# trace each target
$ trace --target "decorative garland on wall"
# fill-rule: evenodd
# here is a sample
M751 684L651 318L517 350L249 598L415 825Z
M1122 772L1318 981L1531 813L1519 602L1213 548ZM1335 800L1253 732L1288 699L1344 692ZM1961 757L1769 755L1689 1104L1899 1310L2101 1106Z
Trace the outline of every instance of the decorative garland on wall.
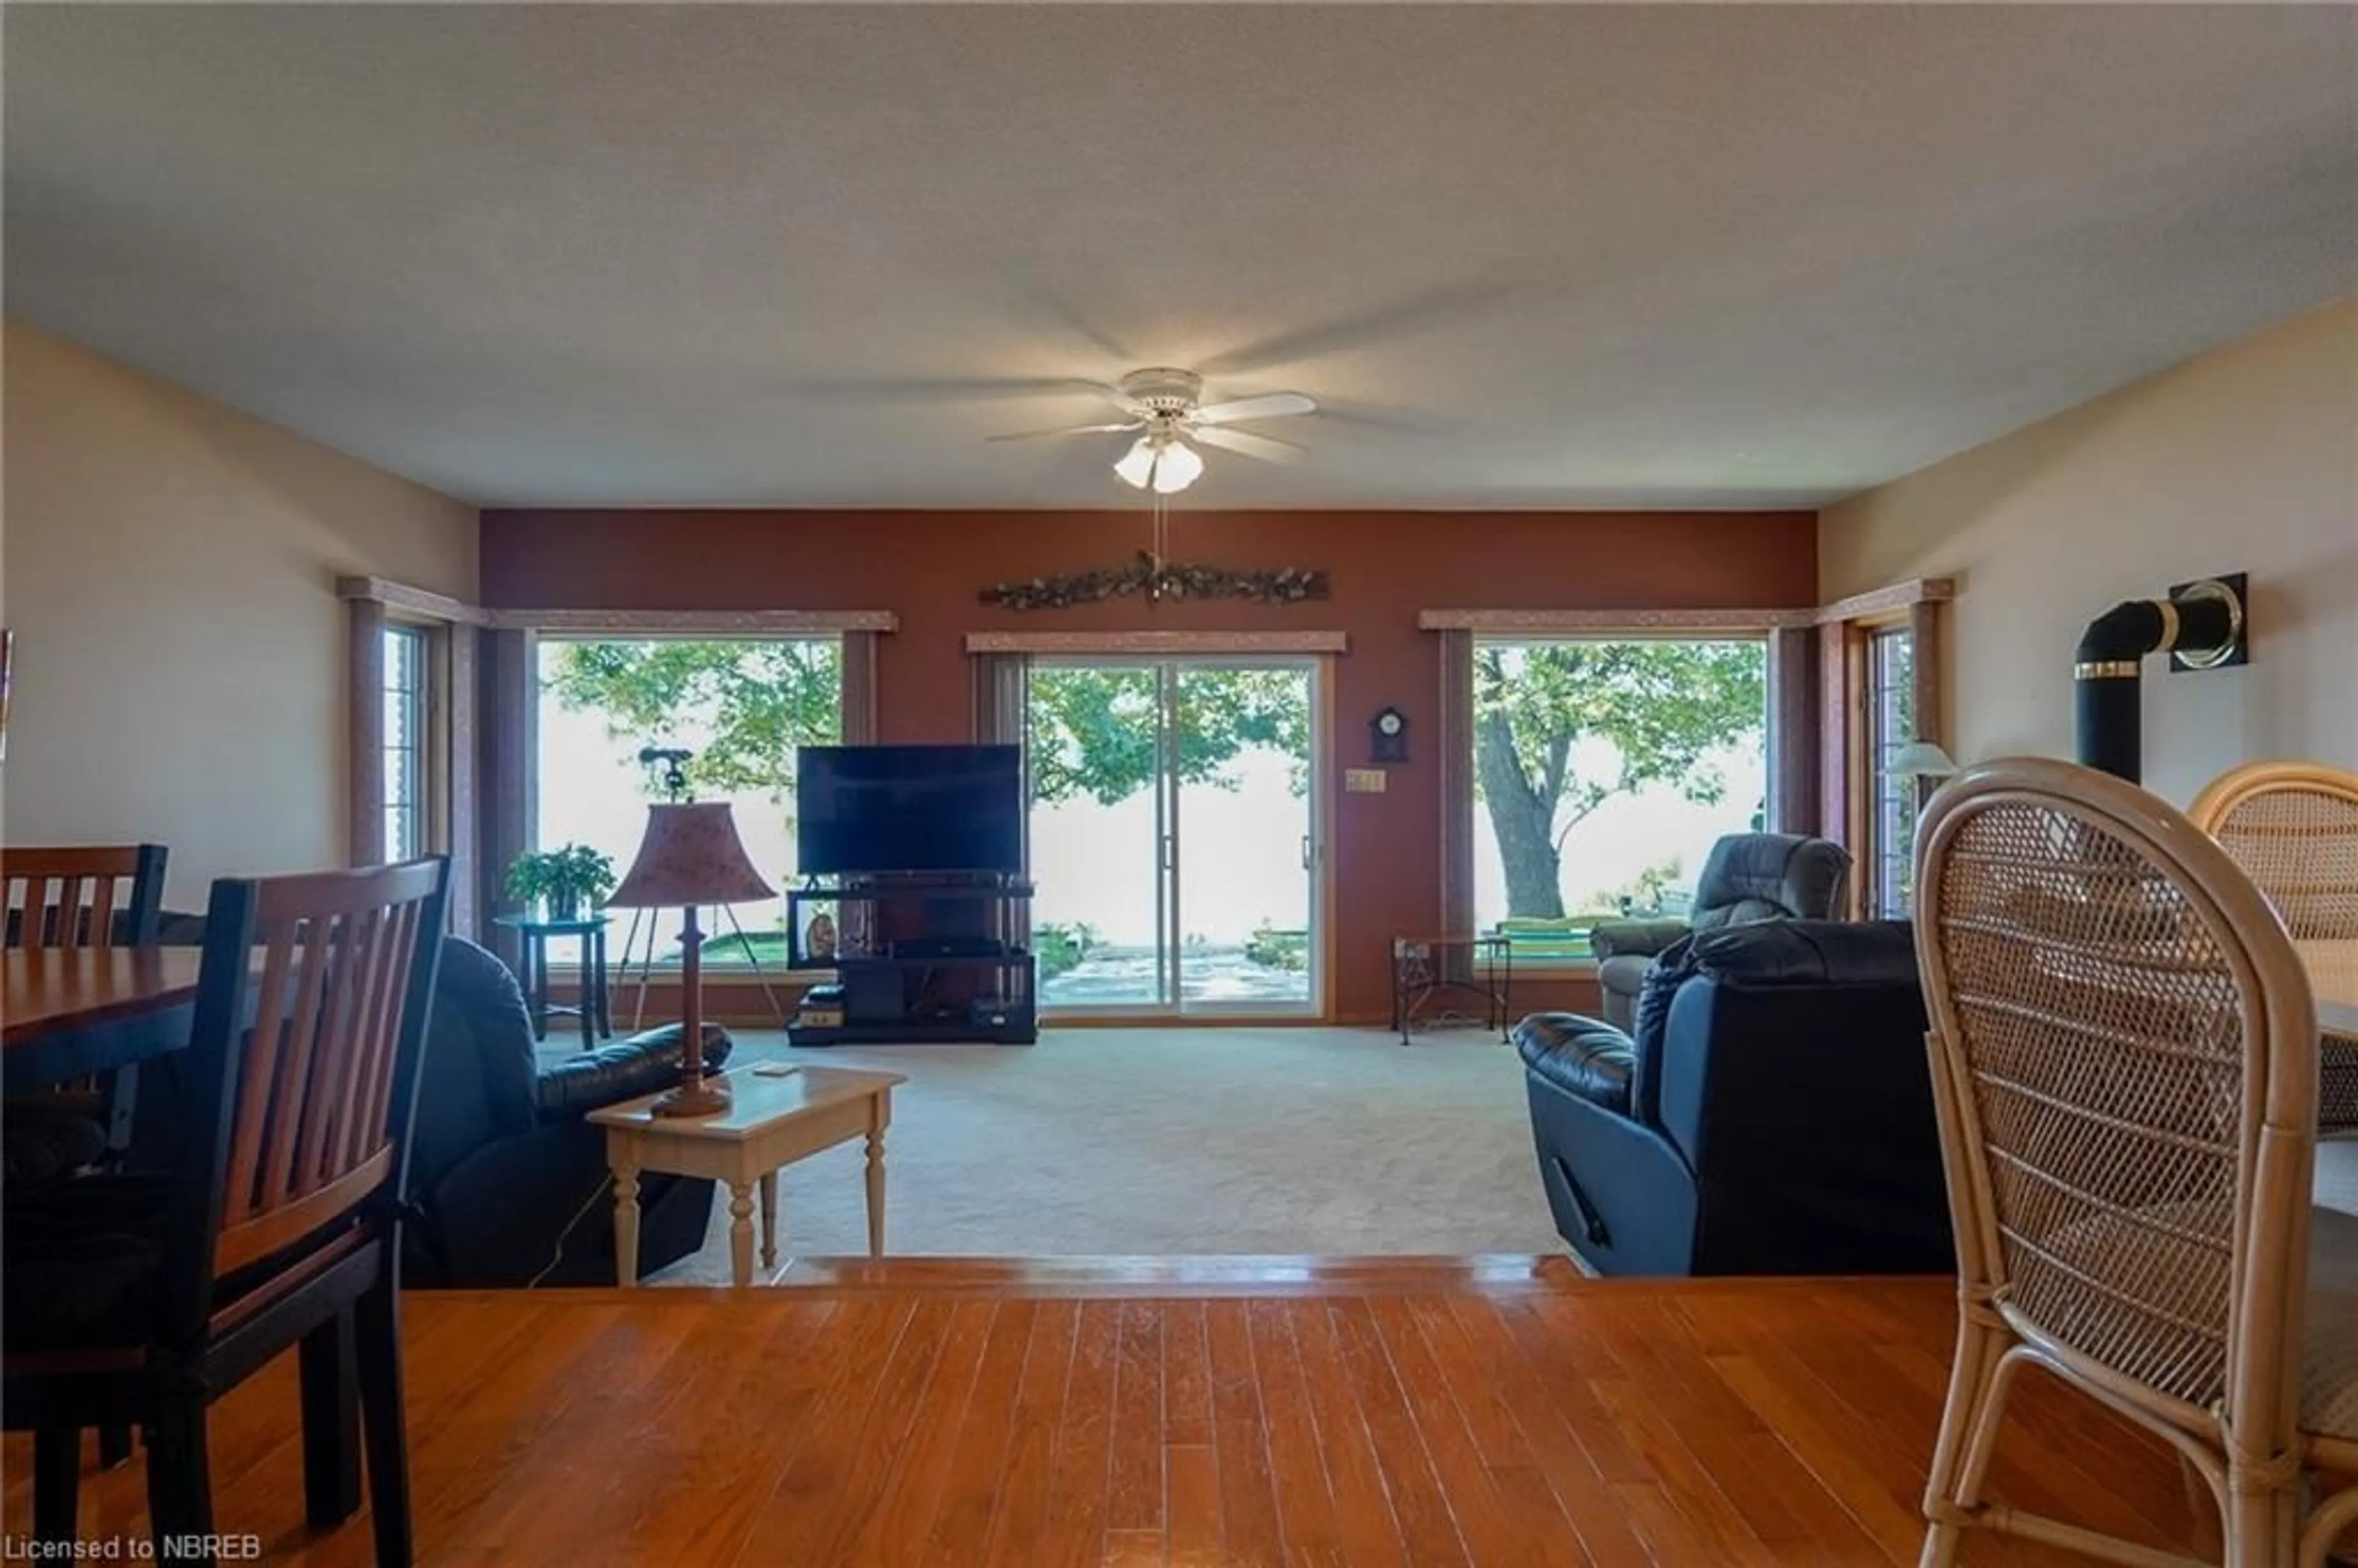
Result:
M1061 609L1113 598L1142 595L1149 599L1241 599L1270 604L1284 604L1327 599L1330 589L1327 571L1311 568L1236 571L1207 566L1166 561L1155 552L1141 550L1125 566L994 585L979 591L978 598L983 604L1020 611Z

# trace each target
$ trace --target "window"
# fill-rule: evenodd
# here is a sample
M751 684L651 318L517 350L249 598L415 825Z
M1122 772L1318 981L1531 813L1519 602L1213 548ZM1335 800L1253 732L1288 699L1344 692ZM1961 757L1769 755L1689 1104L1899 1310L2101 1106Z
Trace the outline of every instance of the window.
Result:
M1684 914L1709 848L1722 836L1765 827L1768 781L1767 643L1761 638L1510 640L1478 637L1473 647L1474 912L1478 929L1509 935L1518 964L1589 960L1588 928L1601 919Z
M407 860L432 851L433 826L430 761L434 749L429 722L432 705L432 633L425 627L392 624L384 630L383 749L382 854L386 862Z
M749 856L781 897L707 912L706 966L782 969L785 956L784 892L795 878L793 790L798 749L802 744L834 743L841 734L842 654L840 638L594 640L544 635L538 639L534 845L540 849L583 843L611 858L617 878L627 872L643 837L648 804L666 799L662 767L640 762L642 748L686 749L691 797L729 802ZM615 911L608 919L618 981L627 938L633 966L645 959L651 944L656 968L678 963L678 914Z
M1868 836L1873 871L1870 914L1881 918L1906 918L1912 891L1913 838L1918 806L1917 779L1894 775L1889 769L1898 753L1916 738L1914 636L1905 624L1874 629L1869 633L1866 696L1871 779Z

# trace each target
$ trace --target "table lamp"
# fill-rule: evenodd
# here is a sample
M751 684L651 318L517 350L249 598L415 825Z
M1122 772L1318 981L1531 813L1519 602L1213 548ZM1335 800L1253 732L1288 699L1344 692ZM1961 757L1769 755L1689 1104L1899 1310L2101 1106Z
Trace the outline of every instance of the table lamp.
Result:
M731 1101L725 1079L706 1076L703 1052L698 908L775 897L775 892L749 860L727 802L651 804L644 837L629 871L607 903L611 908L684 908L682 974L684 1040L681 1084L654 1100L653 1112L665 1116L705 1116L726 1111Z

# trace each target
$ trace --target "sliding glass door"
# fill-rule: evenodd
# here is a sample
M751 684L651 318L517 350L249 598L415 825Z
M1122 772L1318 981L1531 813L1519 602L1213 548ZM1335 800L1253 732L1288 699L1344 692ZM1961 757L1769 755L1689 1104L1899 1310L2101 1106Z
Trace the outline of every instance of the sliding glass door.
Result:
M1028 698L1034 937L1044 1007L1079 1013L1313 1013L1321 1008L1315 660L1191 659L1034 663Z
M1091 1011L1169 1009L1178 995L1168 959L1171 912L1163 891L1170 805L1165 667L1155 664L1066 665L1035 661L1028 682L1026 734L1030 791L1029 856L1035 893L1031 916L1043 1005Z

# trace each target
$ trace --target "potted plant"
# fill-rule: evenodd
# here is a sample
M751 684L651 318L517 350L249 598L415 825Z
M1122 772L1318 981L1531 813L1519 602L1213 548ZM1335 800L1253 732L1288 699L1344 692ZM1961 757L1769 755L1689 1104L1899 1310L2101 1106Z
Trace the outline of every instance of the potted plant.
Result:
M594 910L617 884L611 858L582 844L572 843L555 849L521 854L509 865L506 880L507 892L528 903L539 902L551 922L579 919L585 907Z

